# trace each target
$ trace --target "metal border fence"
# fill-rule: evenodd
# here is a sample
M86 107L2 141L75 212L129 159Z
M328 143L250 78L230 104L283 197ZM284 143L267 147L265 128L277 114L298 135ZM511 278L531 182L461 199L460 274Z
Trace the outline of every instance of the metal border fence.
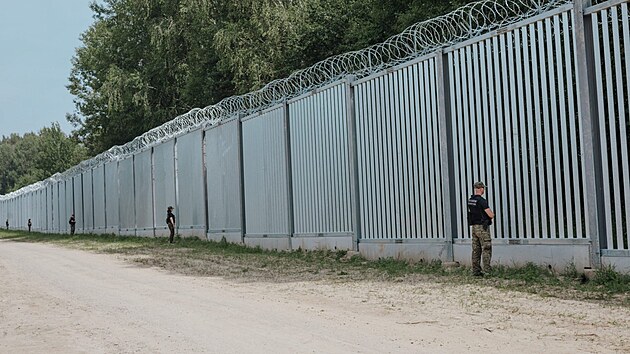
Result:
M604 260L630 268L628 225L630 221L630 126L630 29L628 0L612 0L600 3L555 1L481 1L445 16L415 25L380 45L334 57L248 95L231 98L180 117L121 147L117 147L60 175L0 198L0 214L23 228L31 215L38 231L67 232L69 214L76 213L78 231L150 235L165 234L162 215L167 204L175 206L180 234L204 237L239 235L234 241L263 245L266 238L277 248L292 248L292 238L300 238L295 247L365 249L375 245L394 245L395 256L414 257L410 252L444 260L463 259L453 247L470 241L464 204L474 180L486 181L489 203L497 212L493 235L499 245L564 245L561 255L547 247L548 259L531 259L540 262L555 262L554 256L568 263L587 254L588 265L597 266ZM422 244L437 246L436 253L423 253Z

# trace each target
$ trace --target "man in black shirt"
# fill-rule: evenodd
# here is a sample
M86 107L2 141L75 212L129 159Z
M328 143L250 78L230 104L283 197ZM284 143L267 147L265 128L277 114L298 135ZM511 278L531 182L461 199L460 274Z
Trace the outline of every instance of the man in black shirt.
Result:
M173 243L174 239L174 235L175 217L173 213L172 214L173 208L174 207L170 206L167 209L167 217L166 222L170 231L169 242L169 243Z
M74 235L75 231L76 220L74 214L74 212L69 219L70 229L70 234L73 235Z
M468 209L468 218L472 233L472 265L473 275L478 276L483 276L482 269L480 265L482 256L483 256L483 272L490 272L490 267L492 252L491 238L489 230L494 214L490 208L486 199L482 197L485 191L485 186L483 182L477 182L473 184L474 194L469 198L467 203Z

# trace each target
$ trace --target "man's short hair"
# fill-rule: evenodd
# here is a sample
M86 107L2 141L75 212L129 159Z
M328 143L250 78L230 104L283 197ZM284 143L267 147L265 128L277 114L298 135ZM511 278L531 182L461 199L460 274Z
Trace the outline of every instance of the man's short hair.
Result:
M473 185L474 189L479 189L484 188L484 190L486 186L485 185L483 182L475 182Z

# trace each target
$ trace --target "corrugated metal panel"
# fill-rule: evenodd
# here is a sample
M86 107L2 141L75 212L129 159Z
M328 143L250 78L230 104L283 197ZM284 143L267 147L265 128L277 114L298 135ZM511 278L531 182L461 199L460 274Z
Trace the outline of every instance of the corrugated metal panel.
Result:
M94 223L93 186L93 182L92 171L93 170L82 172L83 184L83 200L84 222L84 231L88 233L92 232L94 229Z
M346 110L345 85L340 84L290 103L289 108L291 139L291 146L295 234L331 234L352 232L352 221L350 197L350 174L348 162L348 136Z
M46 201L47 209L45 231L50 232L54 232L56 229L54 225L55 218L54 215L58 208L56 204L56 198L54 198L54 189L56 189L56 184L52 184L47 186L46 191Z
M82 177L80 174L72 177L73 181L73 190L74 210L76 225L75 232L83 232L85 223L84 203L83 196L83 186Z
M174 140L170 140L154 148L153 155L154 187L154 196L155 200L154 205L156 235L168 235L169 232L165 222L168 206L176 206L175 183L175 175Z
M118 161L113 161L104 165L105 175L105 194L106 208L105 212L106 220L106 227L109 232L118 232L120 225L120 211L119 188L118 165Z
M105 176L104 165L99 165L93 169L92 176L93 199L94 219L94 229L98 232L103 232L106 227L106 211L105 188Z
M289 217L287 189L286 142L284 116L284 107L280 107L243 121L242 125L243 143L243 158L246 220L246 234L285 235L289 234Z
M135 234L135 201L133 156L132 156L118 162L119 192L119 225L120 231L126 234Z
M497 216L494 225L494 236L498 238L578 238L584 235L583 224L581 186L579 152L578 117L575 111L575 81L573 70L569 12L565 12L461 48L449 54L452 94L456 98L452 100L453 138L457 172L456 181L456 198L464 205L474 181L482 180L488 184L487 197ZM457 207L458 235L469 238L465 207ZM475 95L459 96L472 91Z
M150 149L142 152L134 156L134 170L135 176L134 180L135 186L135 201L136 227L138 231L143 231L152 233L154 227L153 206L153 194L152 167L152 152Z
M239 153L239 121L236 119L224 124L216 126L206 131L205 141L206 147L205 151L206 156L208 207L209 232L241 232L241 203Z
M442 185L439 173L441 166L438 123L435 60L432 58L358 84L355 89L355 106L357 125L359 184L359 201L362 218L362 237L368 239L444 238Z
M58 221L57 223L59 233L64 233L67 231L68 227L67 221L70 216L66 217L67 214L66 197L65 181L61 181L57 184L58 186L58 195L57 193L58 201L59 206L57 216L58 214Z
M177 193L178 207L175 212L178 224L180 230L184 229L205 230L205 205L202 152L202 130L197 130L177 138L176 144L177 168Z
M68 222L71 215L75 213L74 201L73 194L74 196L73 178L65 179L65 192L66 210L65 212L66 216L65 218L66 230L70 230ZM75 230L76 232L76 227Z
M623 3L591 14L595 55L596 86L598 94L599 132L601 144L602 171L604 184L603 196L605 205L611 209L606 210L604 224L607 237L607 249L616 250L629 250L630 196L630 175L628 142L630 138L630 107L628 101L628 92L630 92L630 29L628 3Z

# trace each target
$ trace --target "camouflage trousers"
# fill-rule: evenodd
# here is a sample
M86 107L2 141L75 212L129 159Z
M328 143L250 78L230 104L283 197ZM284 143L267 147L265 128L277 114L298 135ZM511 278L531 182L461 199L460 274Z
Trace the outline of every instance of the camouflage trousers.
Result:
M483 257L483 272L489 272L491 268L492 247L489 229L484 229L483 225L472 225L472 269L474 274L478 274L481 273L482 269L480 265L481 261Z

